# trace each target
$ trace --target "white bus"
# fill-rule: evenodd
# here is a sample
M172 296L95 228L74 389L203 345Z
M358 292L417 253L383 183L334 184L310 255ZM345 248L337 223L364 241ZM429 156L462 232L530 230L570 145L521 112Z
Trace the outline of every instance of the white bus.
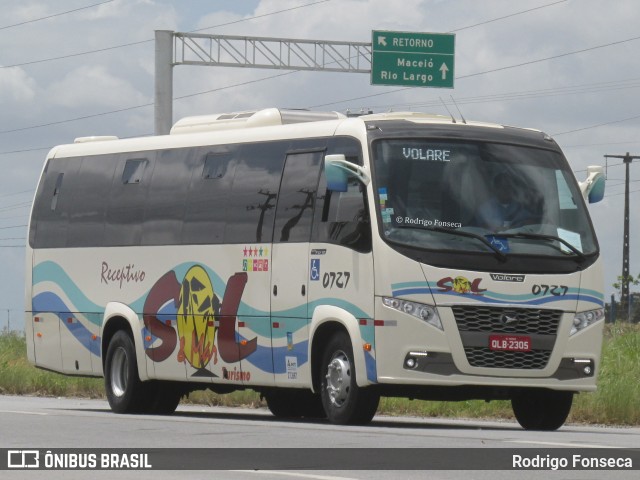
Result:
M261 393L273 415L285 417L325 417L337 424L364 424L373 418L381 395L430 400L511 400L516 420L526 429L554 430L566 421L574 393L595 390L604 320L602 269L597 241L585 204L602 199L605 181L600 167L590 167L585 183L577 183L561 150L550 137L538 131L415 113L387 113L348 118L338 113L273 110L185 118L176 124L169 135L130 139L91 136L50 150L35 196L29 228L26 281L26 330L29 360L38 367L70 375L103 376L110 407L117 413L172 413L187 392L206 388L222 393L249 387Z

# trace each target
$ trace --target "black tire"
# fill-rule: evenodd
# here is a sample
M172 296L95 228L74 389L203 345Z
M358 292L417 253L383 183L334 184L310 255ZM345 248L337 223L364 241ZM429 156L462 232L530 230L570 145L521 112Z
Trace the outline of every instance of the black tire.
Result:
M124 331L117 331L108 345L104 373L106 394L111 409L117 413L142 413L148 407L149 391L139 379L134 343L130 335Z
M355 366L353 352L350 338L345 332L338 332L331 338L326 347L322 357L320 381L320 393L324 409L330 422L336 424L362 425L370 422L376 412L380 397L378 392L371 387L361 388L356 384Z
M159 381L153 381L154 387L145 393L150 399L146 408L143 405L143 410L147 413L161 415L169 415L175 412L185 391L179 384L175 384L171 382ZM145 387L152 382L145 382Z
M268 391L263 394L269 409L273 415L279 418L313 418L317 419L326 417L320 396L308 390L288 389L277 389Z
M551 431L559 429L565 422L569 414L572 404L573 396L573 392L548 390L542 389L529 389L518 392L511 400L513 412L519 424L526 430Z

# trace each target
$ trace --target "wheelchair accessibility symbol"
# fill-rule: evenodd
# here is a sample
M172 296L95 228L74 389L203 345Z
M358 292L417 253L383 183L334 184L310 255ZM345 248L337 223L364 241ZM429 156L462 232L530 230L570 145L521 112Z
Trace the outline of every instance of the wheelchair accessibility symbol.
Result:
M310 278L311 281L318 281L320 278L320 259L311 259Z

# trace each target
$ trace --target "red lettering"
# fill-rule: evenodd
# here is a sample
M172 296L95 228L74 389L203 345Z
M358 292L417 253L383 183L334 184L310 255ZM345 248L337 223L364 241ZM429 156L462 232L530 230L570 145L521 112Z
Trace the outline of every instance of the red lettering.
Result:
M482 279L478 278L472 282L471 289L472 294L481 295L483 294L481 293L486 291L486 289L483 289L479 288L480 283Z
M453 278L449 277L448 277L441 279L437 282L437 286L444 292L448 292L452 290L453 290Z
M245 358L257 349L257 337L250 340L243 344L237 342L236 337L236 324L238 307L245 287L248 280L248 275L244 272L236 273L229 278L223 298L221 309L220 323L218 331L218 348L219 354L223 361L227 363L235 363Z
M163 343L156 347L146 349L147 356L154 361L159 362L166 360L174 350L177 343L177 335L175 330L170 326L166 325L157 318L157 312L169 299L173 299L176 305L179 302L180 284L177 279L174 271L169 271L158 280L154 285L146 298L143 310L143 320L145 325L153 335L161 339Z

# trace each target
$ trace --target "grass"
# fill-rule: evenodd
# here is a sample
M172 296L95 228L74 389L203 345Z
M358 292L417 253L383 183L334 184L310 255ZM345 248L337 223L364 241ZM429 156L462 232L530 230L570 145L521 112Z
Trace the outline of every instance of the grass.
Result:
M597 392L577 394L568 422L619 425L640 425L640 411L637 407L640 403L640 325L618 324L606 326L602 355L602 361ZM36 369L27 362L24 337L13 333L0 334L0 394L24 394L50 396L76 396L94 398L104 398L103 379L71 377ZM378 414L438 417L513 419L510 402L504 401L425 402L394 398L382 398ZM266 406L257 393L251 390L244 390L225 395L220 395L207 391L192 392L189 396L187 402L212 406L242 406L256 408Z
M93 398L100 398L104 396L102 379L63 376L59 374L38 369L29 364L26 355L26 345L24 337L13 332L0 335L0 394L59 396L77 396Z

